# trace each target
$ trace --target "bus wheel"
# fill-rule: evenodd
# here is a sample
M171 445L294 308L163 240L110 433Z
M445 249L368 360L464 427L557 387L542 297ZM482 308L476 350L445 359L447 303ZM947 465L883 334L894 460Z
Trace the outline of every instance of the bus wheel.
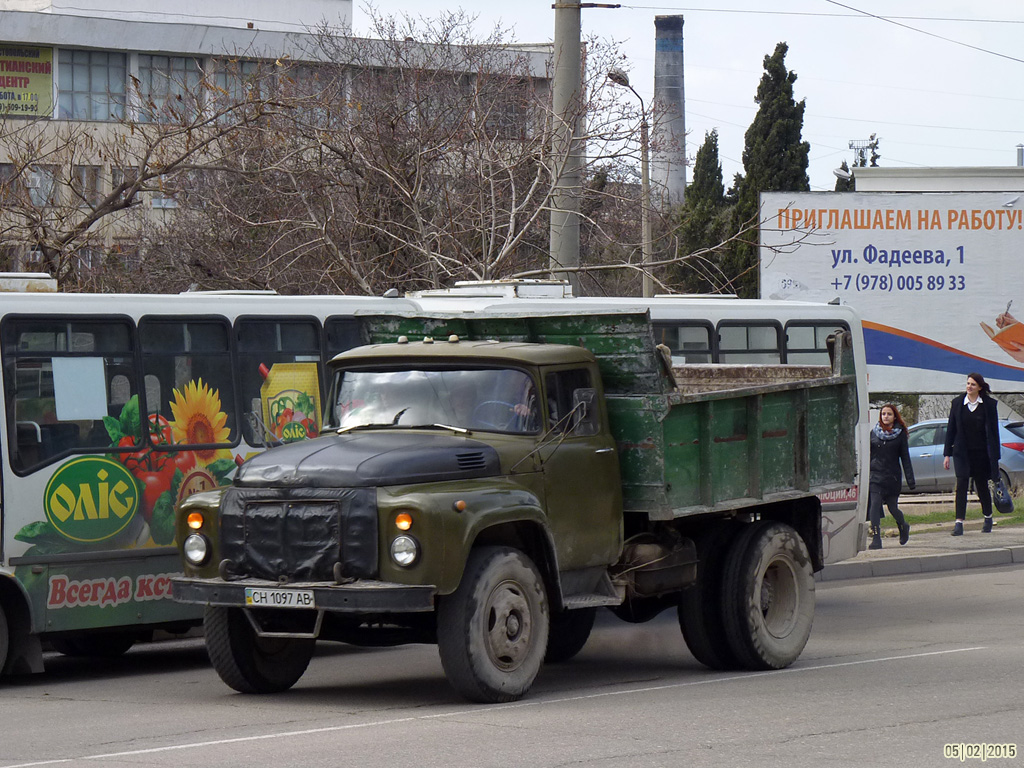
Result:
M54 649L65 656L78 657L88 657L110 659L118 658L123 655L135 644L137 636L130 632L103 632L51 638L50 643Z
M739 668L739 662L729 646L721 609L721 594L723 577L724 561L730 545L739 533L734 526L718 526L708 532L697 541L699 557L696 581L682 591L678 604L678 621L687 647L697 661L713 670L726 670Z
M523 553L513 549L498 547L481 547L471 552L460 584L456 591L442 600L438 609L438 644L441 661L448 680L459 693L473 701L487 703L509 702L521 698L530 688L541 667L547 647L549 626L547 597L544 583L531 560Z
M579 653L583 648L588 640L594 624L596 615L596 608L585 608L574 610L567 610L550 617L549 632L545 662L550 663L558 663L567 661Z
M300 638L264 638L258 636L241 609L208 607L203 618L207 651L214 669L228 686L241 693L277 693L291 688L303 675L313 655L316 640Z
M2 603L0 601L0 675L2 675L6 662L10 643L9 638L9 629Z
M761 522L736 542L746 544L729 550L722 595L723 618L730 647L745 668L756 670L779 669L788 666L798 658L809 637L815 609L815 588L810 556L802 539L791 526L775 522Z

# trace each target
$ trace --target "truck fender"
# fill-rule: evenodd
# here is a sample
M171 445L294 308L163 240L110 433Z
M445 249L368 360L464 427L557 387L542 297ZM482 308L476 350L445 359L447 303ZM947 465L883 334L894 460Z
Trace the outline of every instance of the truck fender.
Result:
M450 561L457 565L450 575L453 579L453 591L461 581L467 559L473 549L482 546L507 546L521 551L531 559L540 572L546 584L553 609L561 606L557 559L553 539L547 524L546 515L538 500L534 499L534 503L530 503L478 511L470 525L465 529L461 552Z

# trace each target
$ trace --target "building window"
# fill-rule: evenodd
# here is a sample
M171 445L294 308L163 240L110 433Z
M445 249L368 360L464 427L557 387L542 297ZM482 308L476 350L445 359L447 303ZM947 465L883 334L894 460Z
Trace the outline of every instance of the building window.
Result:
M82 272L91 272L99 269L102 262L102 252L99 248L85 247L76 250L74 254L78 268Z
M191 120L199 112L199 85L201 77L198 59L173 56L160 56L141 54L139 58L139 76L142 104L140 108L140 120L144 122L175 122Z
M119 191L119 199L123 200L129 191L131 186L135 183L138 177L138 170L135 168L121 168L113 167L111 170L111 192Z
M59 52L58 115L60 119L110 121L122 119L125 113L126 93L126 54L97 51L71 50L64 49Z
M176 192L171 188L170 178L161 175L157 180L157 188L153 191L151 199L153 209L167 209L178 208L178 203Z
M32 205L37 208L50 207L56 203L56 167L49 165L36 165L27 169L25 176L25 185L28 191L29 199Z
M72 189L73 201L77 206L95 208L101 200L100 187L100 166L92 166L76 165L72 169Z
M232 61L226 60L217 62L217 68L214 75L215 105L217 109L227 109L234 105L245 102L251 93L258 89L258 61Z

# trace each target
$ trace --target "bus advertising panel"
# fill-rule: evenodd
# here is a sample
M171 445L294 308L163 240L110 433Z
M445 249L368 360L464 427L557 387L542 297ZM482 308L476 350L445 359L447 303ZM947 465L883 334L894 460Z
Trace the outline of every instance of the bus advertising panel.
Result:
M762 193L760 280L762 298L848 303L862 317L870 391L940 393L961 391L966 373L980 372L998 392L1023 392L1024 384L1024 293L1019 278L1024 260L1024 196L1015 192L981 193L793 193Z

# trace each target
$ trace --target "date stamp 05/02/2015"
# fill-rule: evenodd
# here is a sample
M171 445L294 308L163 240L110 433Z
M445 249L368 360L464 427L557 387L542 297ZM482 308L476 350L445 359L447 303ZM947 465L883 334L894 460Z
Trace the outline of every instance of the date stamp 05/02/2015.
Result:
M949 743L944 745L943 754L945 758L956 759L962 762L970 760L979 760L983 762L992 759L1017 758L1017 745L1011 743L1007 744L985 743Z

